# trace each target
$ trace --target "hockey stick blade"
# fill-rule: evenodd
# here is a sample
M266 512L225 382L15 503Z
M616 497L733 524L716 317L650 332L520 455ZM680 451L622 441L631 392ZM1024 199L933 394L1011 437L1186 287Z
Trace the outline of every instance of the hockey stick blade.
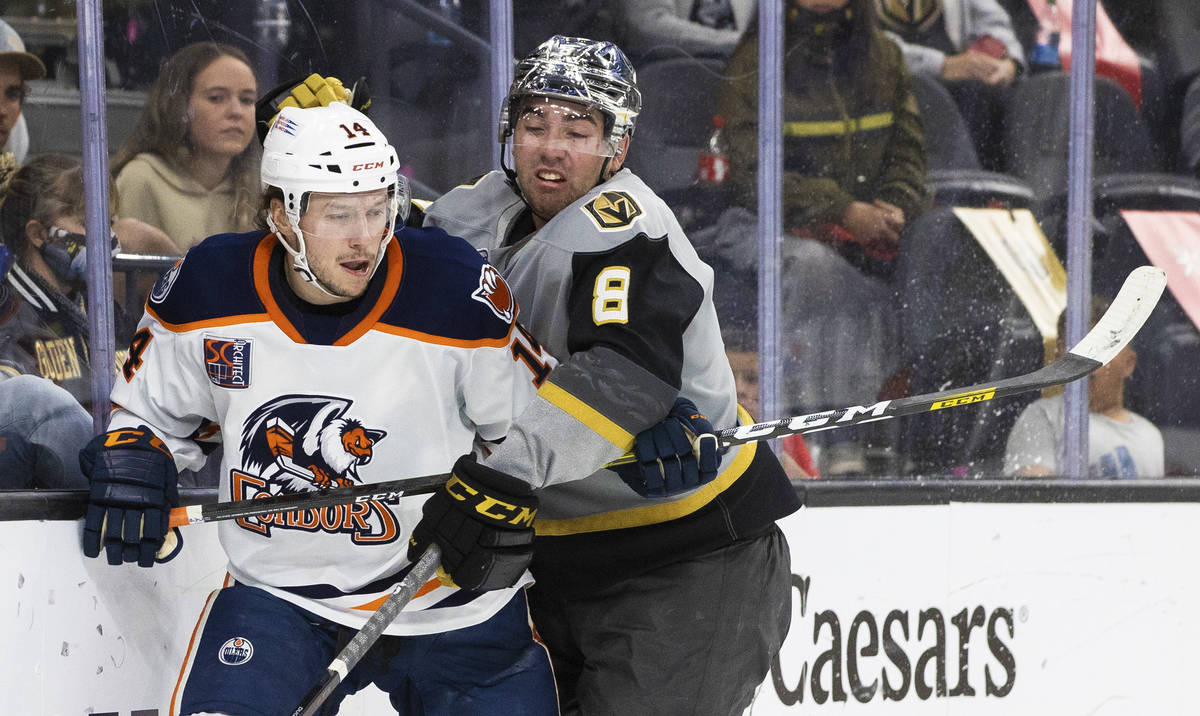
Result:
M412 599L420 588L433 577L440 561L440 548L435 544L431 544L379 608L331 662L321 680L305 696L297 707L291 712L292 716L310 716L318 711L323 703L378 639L386 628Z
M1003 380L929 394L882 401L870 406L855 406L721 430L716 435L723 447L880 421L900 416L974 404L1071 382L1088 374L1112 360L1136 335L1155 307L1166 285L1166 273L1153 266L1142 266L1131 272L1109 308L1087 335L1062 357L1037 371Z

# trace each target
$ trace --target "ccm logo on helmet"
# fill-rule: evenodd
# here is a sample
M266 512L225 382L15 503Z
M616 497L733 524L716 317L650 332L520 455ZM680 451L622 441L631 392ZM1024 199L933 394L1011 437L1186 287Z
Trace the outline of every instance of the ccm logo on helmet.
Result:
M383 161L378 161L376 162L372 162L357 164L352 167L352 171L361 171L381 168L385 165Z

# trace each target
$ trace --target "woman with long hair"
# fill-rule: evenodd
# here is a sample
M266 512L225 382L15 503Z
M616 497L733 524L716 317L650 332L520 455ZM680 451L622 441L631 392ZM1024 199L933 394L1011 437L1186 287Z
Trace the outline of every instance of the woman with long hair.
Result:
M209 42L189 44L171 57L153 85L139 123L114 158L112 166L125 215L138 218L167 232L180 255L209 235L253 229L258 187L260 148L255 138L254 108L258 86L247 56L235 47Z

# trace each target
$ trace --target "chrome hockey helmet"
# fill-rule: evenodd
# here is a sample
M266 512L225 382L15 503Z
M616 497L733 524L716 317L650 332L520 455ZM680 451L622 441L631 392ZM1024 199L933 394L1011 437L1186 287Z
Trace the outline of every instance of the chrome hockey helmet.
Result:
M336 296L318 281L308 264L306 244L300 221L311 193L363 193L387 188L389 199L387 229L380 238L380 250L371 274L375 272L383 259L397 220L402 224L406 220L410 205L410 192L406 177L399 174L399 161L395 150L375 124L362 113L341 102L333 102L326 106L308 108L286 107L279 112L265 137L261 168L261 180L264 188L275 187L282 191L285 211L298 245L294 249L285 240L281 242L293 258L295 270L325 293ZM268 212L267 223L278 234L278 229Z
M555 35L517 63L512 84L500 112L498 139L503 144L513 134L522 98L533 97L567 100L600 110L605 118L605 140L613 153L622 139L633 133L636 118L641 109L641 96L637 87L636 72L625 54L612 42Z

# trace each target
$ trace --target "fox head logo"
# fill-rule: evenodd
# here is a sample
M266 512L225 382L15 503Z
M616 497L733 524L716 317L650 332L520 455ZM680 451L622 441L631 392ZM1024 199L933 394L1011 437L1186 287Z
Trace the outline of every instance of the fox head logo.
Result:
M509 286L497 270L489 264L484 264L481 269L479 286L472 294L472 298L488 306L495 315L507 323L511 323L514 319L517 311L516 303Z

